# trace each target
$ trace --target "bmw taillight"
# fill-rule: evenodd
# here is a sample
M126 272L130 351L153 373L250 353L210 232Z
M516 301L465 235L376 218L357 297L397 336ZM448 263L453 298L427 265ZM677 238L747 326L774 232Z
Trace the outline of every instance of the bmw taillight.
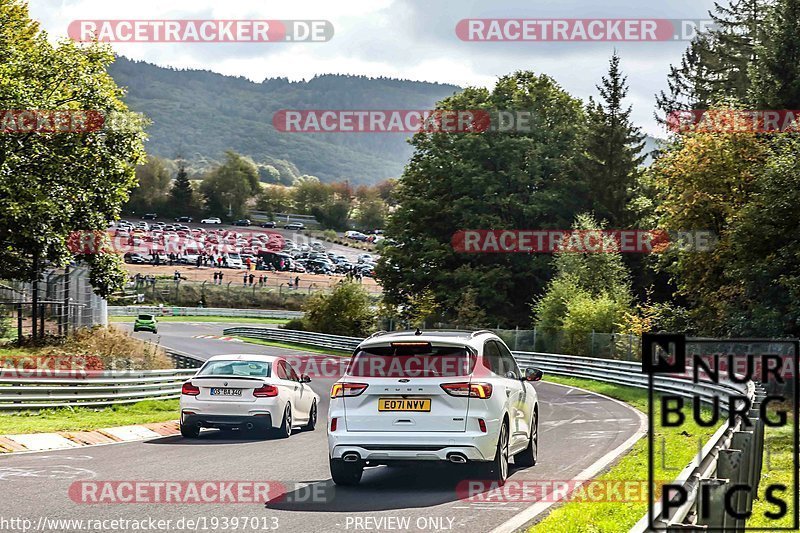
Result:
M362 394L368 386L367 384L359 383L338 382L333 385L330 396L331 398L344 397L353 397Z
M450 383L442 384L441 387L446 393L452 396L478 398L483 399L487 399L491 397L493 388L491 384L485 383L472 383L465 382L461 383Z
M189 382L185 382L182 386L181 395L196 396L200 394L200 389Z
M254 389L253 394L256 397L262 398L265 397L274 397L278 395L278 388L273 385L262 385L264 386Z

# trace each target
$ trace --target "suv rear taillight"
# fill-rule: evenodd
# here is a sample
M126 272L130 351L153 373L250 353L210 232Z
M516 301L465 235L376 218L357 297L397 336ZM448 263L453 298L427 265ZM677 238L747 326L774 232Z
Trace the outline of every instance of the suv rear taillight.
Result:
M368 386L367 384L357 383L338 382L333 385L330 396L331 398L344 397L352 397L357 396L364 392Z
M274 397L278 395L278 387L271 385L264 385L264 386L254 389L253 394L256 397Z
M189 382L185 382L182 387L181 393L182 395L195 396L199 395L200 389Z
M442 384L441 387L446 393L452 396L469 397L484 399L490 398L493 390L492 385L487 383L470 383L464 382L462 383L450 383Z

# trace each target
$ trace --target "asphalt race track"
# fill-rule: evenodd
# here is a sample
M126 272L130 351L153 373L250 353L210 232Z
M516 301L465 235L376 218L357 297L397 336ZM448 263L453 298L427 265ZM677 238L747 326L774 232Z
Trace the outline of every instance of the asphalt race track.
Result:
M470 475L466 465L431 465L423 468L381 467L366 470L360 486L352 488L335 487L329 475L326 443L327 397L334 378L316 379L311 384L321 397L320 422L314 432L299 432L285 440L258 440L235 433L226 436L215 430L204 431L198 440L169 437L147 441L0 457L0 517L29 518L36 527L41 517L52 519L86 519L172 520L171 528L162 531L222 531L225 518L262 517L256 528L239 526L238 531L273 530L295 532L352 531L459 531L480 532L515 529L508 521L535 504L531 501L464 501L455 487ZM571 480L641 431L641 417L629 407L606 398L567 387L540 382L537 386L541 408L539 464L529 469L513 469L508 483L526 480ZM252 480L269 482L286 493L268 502L227 504L171 503L76 503L69 498L69 485L78 480L107 481L237 481ZM213 339L197 338L193 336L218 334L230 324L160 323L160 343L204 357L226 353L296 354L300 352ZM179 519L206 519L194 528L176 528ZM137 334L139 338L154 339L151 334ZM64 525L61 530L78 531ZM230 521L227 530L234 530Z

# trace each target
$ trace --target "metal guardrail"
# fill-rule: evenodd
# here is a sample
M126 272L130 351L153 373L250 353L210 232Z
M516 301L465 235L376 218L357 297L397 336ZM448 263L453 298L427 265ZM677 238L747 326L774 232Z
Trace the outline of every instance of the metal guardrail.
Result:
M139 314L153 314L157 316L215 316L249 318L270 318L287 319L302 318L304 313L300 311L253 309L210 308L190 307L154 306L108 306L108 316L135 316Z
M348 351L353 351L363 339L358 337L350 337L309 332L281 329L271 329L256 327L236 327L223 329L223 335L240 337L279 342L288 342L316 346L330 349Z
M189 354L172 350L165 350L177 368L161 370L110 370L106 371L84 370L30 370L0 369L0 410L28 410L69 407L103 407L111 405L134 403L145 400L162 400L179 398L183 382L194 375L203 361Z
M165 349L166 354L174 363L176 369L197 369L201 367L204 362L205 361L190 354L172 349Z
M720 409L727 411L728 399L732 395L749 397L753 405L748 415L749 427L739 416L730 424L727 420L709 440L698 455L673 482L687 490L688 498L684 504L665 513L660 504L654 505L653 524L658 529L681 529L706 526L734 531L744 529L744 520L735 520L726 514L723 500L726 489L737 484L748 484L753 490L738 492L734 502L737 511L749 511L760 480L764 439L764 424L760 417L760 403L765 395L764 389L749 382L745 384L700 382L696 383L684 377L656 375L653 379L653 390L689 398L698 397L707 404L718 400ZM545 353L514 351L513 355L521 367L534 366L554 375L582 378L645 389L649 387L649 376L643 373L640 362L603 359ZM352 351L364 339L290 330L255 328L231 328L225 330L224 334L259 339L299 343L326 348ZM706 486L711 489L712 503L709 509L702 508L703 504L698 495ZM640 533L648 530L650 518L647 514L630 531Z
M101 407L110 405L132 403L151 399L162 400L179 398L182 384L197 371L193 369L168 369L170 370L120 371L86 371L84 375L74 371L40 371L33 375L5 377L0 373L0 410L23 410L68 407Z
M727 411L729 396L747 396L752 406L748 413L749 426L738 416L731 422L726 420L709 440L700 452L671 484L683 486L687 493L686 502L665 512L660 502L654 504L652 522L655 530L671 530L705 526L726 531L742 531L746 521L734 519L726 514L724 500L726 491L736 484L746 484L752 490L737 492L733 507L737 512L751 511L754 496L758 493L764 443L764 423L760 416L760 403L766 394L763 388L751 382L745 384L700 382L695 384L691 379L655 375L653 379L653 390L689 398L698 397L705 403L719 402L720 410ZM649 387L649 375L642 373L641 363L572 356L525 352L513 352L520 365L534 366L552 374L590 379L645 389ZM650 517L648 513L630 531L634 533L649 531ZM705 509L699 495L701 490L711 490L711 504Z
M682 529L707 529L717 531L745 531L746 519L735 518L727 513L725 501L727 493L737 485L748 486L749 490L736 492L731 502L732 509L740 516L747 516L752 510L754 498L757 494L761 477L765 434L763 420L760 416L760 406L767 393L759 384L755 386L750 382L747 394L753 402L747 417L749 426L738 415L732 425L724 423L709 440L695 459L681 473L673 483L681 485L688 495L685 502L678 506L681 500L674 498L669 500L677 505L669 511L664 511L660 501L654 505L652 525L650 529L650 515L645 515L630 531L634 533L642 533L648 531L672 531ZM703 491L708 491L709 497L706 501L699 497Z

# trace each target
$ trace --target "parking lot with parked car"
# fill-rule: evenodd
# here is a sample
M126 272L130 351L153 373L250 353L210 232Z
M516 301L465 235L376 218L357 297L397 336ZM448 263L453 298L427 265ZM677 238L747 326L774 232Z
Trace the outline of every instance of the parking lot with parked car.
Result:
M377 255L322 241L280 228L271 231L247 230L235 225L226 226L213 222L213 228L202 222L198 224L174 222L120 220L109 228L110 235L116 246L124 251L124 259L135 272L147 275L149 271L135 266L185 266L202 268L269 271L316 276L350 276L362 280L374 277ZM207 274L199 277L191 272L183 279L216 281ZM252 224L250 220L243 219L238 222ZM274 221L261 225L274 226Z

